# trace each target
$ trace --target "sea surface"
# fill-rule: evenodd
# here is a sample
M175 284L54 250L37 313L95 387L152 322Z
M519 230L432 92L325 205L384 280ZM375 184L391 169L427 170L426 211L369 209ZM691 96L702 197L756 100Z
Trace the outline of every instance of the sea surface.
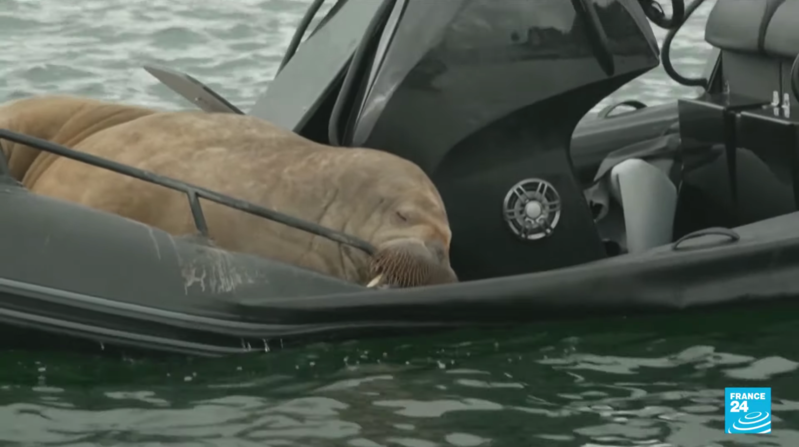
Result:
M799 342L799 317L791 307L753 311L730 311L691 315L554 322L500 330L460 331L431 336L376 339L303 348L230 359L149 359L78 355L62 352L0 352L0 446L384 446L429 447L438 446L629 447L799 446ZM189 106L140 68L151 63L182 70L206 83L246 111L267 88L308 0L0 0L0 101L42 93L70 93L169 109ZM723 388L734 386L772 386L773 433L761 436L723 434ZM676 67L684 74L699 74L710 50L703 40L704 21L713 2L709 0L681 32L672 49ZM652 105L695 93L677 86L659 69L623 88L609 100L638 99Z

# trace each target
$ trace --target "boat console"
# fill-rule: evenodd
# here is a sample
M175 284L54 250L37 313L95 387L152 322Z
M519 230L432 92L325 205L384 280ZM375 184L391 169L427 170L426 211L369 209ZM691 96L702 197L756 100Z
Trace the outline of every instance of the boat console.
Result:
M310 36L283 68L251 113L292 129L319 142L344 146L364 146L388 151L420 165L435 182L447 207L453 235L451 262L462 280L521 274L584 263L607 255L571 160L570 141L578 121L605 96L659 64L657 43L638 0L593 1L589 0L506 0L501 2L482 0L450 0L442 3L423 0L347 1ZM352 50L350 40L330 38L359 32L366 37ZM290 101L276 101L294 95Z
M723 165L727 175L714 177L718 184L715 188L714 202L723 203L728 221L715 224L742 225L799 210L799 127L799 100L790 80L799 78L795 61L799 47L799 2L783 0L724 0L716 3L708 18L705 39L721 51L719 86L696 99L680 99L678 107L683 151L686 159L700 157L711 146L721 147L723 155L713 164L717 168ZM707 171L713 168L706 164L695 178L709 182ZM694 180L689 173L685 180L690 185Z

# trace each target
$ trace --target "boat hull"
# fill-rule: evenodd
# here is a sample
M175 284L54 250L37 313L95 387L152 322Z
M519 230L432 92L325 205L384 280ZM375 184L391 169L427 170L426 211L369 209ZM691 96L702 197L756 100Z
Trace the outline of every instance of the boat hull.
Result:
M356 338L380 332L416 332L426 329L488 326L590 316L658 313L777 299L799 294L799 212L734 229L737 238L731 240L728 235L708 235L682 242L676 251L671 244L637 255L626 255L559 270L441 286L390 290L368 289L294 267L248 255L223 252L205 244L198 238L178 238L124 218L29 193L16 185L0 187L0 208L13 211L0 214L3 254L0 258L0 325L33 331L38 337L17 341L25 345L56 346L67 336L96 343L97 352L111 346L148 351L213 356L266 351L322 338Z

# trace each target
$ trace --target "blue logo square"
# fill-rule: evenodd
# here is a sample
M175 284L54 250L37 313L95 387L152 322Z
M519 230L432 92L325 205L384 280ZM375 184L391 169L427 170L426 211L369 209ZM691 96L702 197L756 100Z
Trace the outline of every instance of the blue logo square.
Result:
M725 388L725 433L749 433L762 434L771 432L771 388L765 387Z

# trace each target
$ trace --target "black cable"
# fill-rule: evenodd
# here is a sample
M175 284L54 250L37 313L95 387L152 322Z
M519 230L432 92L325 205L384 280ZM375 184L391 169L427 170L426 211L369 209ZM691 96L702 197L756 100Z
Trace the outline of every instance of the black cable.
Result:
M702 87L707 89L708 85L708 80L704 78L687 78L677 73L672 64L670 57L670 48L673 40L680 29L687 20L705 0L694 0L688 7L682 22L676 27L670 30L667 34L664 40L661 52L663 57L661 57L664 70L674 81L682 85L692 87Z
M670 20L666 18L664 10L657 0L639 0L645 14L649 19L651 21L658 26L665 29L671 29L680 28L686 17L686 12L684 2L684 0L672 0L672 16Z

